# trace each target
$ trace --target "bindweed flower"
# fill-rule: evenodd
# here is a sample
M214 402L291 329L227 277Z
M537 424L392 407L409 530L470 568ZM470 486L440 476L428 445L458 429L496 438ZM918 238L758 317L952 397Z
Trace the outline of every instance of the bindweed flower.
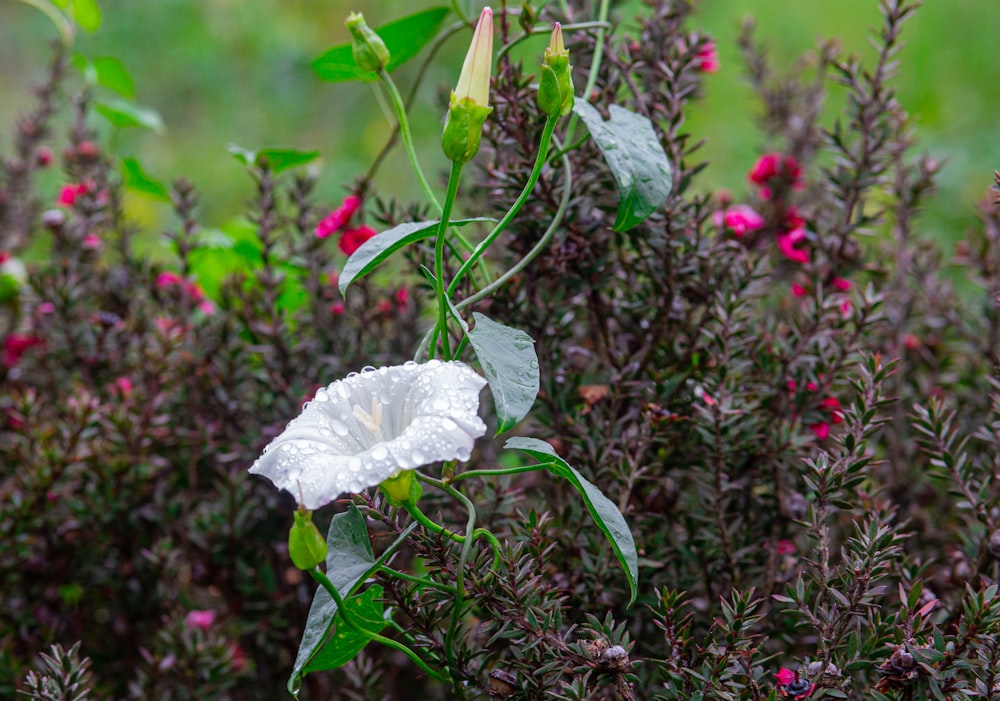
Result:
M352 36L352 54L357 65L364 71L376 73L389 64L390 54L383 40L367 24L362 14L358 13L352 13L346 18L345 25Z
M298 416L265 449L249 471L269 478L276 486L296 495L307 510L321 507L346 492L357 492L378 484L404 470L412 470L437 461L469 459L475 439L485 434L486 426L478 416L479 394L487 382L464 363L433 360L423 364L410 362L397 367L367 368L319 390Z
M471 160L478 150L483 123L492 110L488 105L492 60L493 31L492 10L487 6L482 12L463 65L462 71L455 89L451 94L448 112L442 138L442 148L447 158L456 163L463 164Z
M561 25L557 22L553 27L549 46L545 49L543 62L541 66L541 76L537 96L539 106L543 113L551 117L565 116L572 111L574 100L573 86L571 73L572 67L569 63L569 52L565 49Z

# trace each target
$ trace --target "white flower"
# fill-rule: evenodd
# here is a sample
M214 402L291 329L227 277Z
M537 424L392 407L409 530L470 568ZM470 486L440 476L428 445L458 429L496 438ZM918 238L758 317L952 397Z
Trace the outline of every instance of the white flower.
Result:
M479 393L487 381L463 363L434 360L421 364L410 362L400 366L364 369L317 391L298 416L265 449L249 471L269 478L276 486L293 494L308 509L318 508L346 492L355 493L379 483L403 470L450 459L469 460L475 439L485 434L486 426L478 415Z

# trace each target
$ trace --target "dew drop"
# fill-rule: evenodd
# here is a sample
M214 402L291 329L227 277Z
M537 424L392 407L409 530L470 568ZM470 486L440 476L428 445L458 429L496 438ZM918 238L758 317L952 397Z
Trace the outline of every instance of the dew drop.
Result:
M388 450L384 444L376 444L371 450L371 457L375 460L380 461L384 459L388 456Z
M342 421L332 420L329 425L333 432L340 436L347 436L349 432L348 426L341 422Z
M328 391L324 388L320 388L322 389L317 390L314 400L318 402L324 402L328 401L330 397Z
M444 430L449 432L453 431L457 429L457 424L451 419L446 417L441 420L441 425Z
M352 456L348 461L347 465L349 470L353 472L357 472L361 469L362 465L361 459L356 456Z
M410 456L414 463L418 465L422 465L426 462L426 458L423 452L418 449L414 449L411 453Z

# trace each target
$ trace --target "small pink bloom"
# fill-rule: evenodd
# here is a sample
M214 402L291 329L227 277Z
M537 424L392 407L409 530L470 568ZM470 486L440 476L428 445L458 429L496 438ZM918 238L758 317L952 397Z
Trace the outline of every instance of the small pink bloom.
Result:
M340 239L339 246L341 250L345 255L350 256L364 243L376 235L375 230L365 224L360 227L344 231Z
M62 206L71 207L75 202L77 197L87 192L87 185L82 184L69 184L62 187L56 202Z
M189 628L198 628L206 631L214 624L216 614L213 610L191 610L185 618L185 625Z
M177 273L169 271L165 271L157 275L155 283L158 288L163 288L175 285L179 285L182 281L182 277Z
M130 378L126 376L117 378L114 382L115 386L123 397L128 397L133 392L133 384Z
M797 674L786 668L780 668L778 673L774 675L777 683L782 686L789 684L797 679Z
M54 157L52 150L47 147L40 147L36 153L36 162L39 167L45 168L52 164Z
M701 46L695 55L695 60L694 64L696 69L708 73L714 73L718 71L720 67L716 42L714 40L710 40Z
M776 552L780 555L793 554L798 550L792 541L785 539L781 539L776 545Z
M388 314L392 311L393 307L393 303L387 300L383 300L378 303L378 310L382 315Z
M838 290L842 291L846 291L851 288L852 284L849 280L839 277L835 277L832 282L833 287Z
M38 337L33 335L17 334L11 334L5 338L3 346L3 362L6 367L11 368L17 365L25 352L33 347L41 345L44 342Z
M359 197L355 195L348 195L342 202L340 206L320 221L316 229L316 236L320 238L325 238L345 228L348 224L353 216L360 207L361 201Z
M11 260L12 256L11 252L5 251L0 251L0 264L6 263L7 261Z
M703 392L700 398L706 405L711 406L716 406L717 402L711 395L706 392Z
M804 297L807 293L807 289L802 285L794 282L791 286L791 290L792 294L796 297Z
M762 228L765 222L763 218L754 210L750 206L743 204L732 206L723 213L721 217L721 222L737 236L742 236L744 233Z
M404 310L408 308L409 302L409 292L407 288L399 288L395 294L395 300L400 310Z
M841 409L841 405L838 399L834 397L826 397L821 401L820 406L828 411L830 415L832 424L839 424L843 422L843 414Z
M850 300L844 300L840 306L840 310L842 318L846 319L850 317L852 312L852 304Z
M777 237L778 247L782 254L790 261L800 263L805 263L809 262L809 254L808 250L796 248L797 244L805 240L805 233L803 229L799 228L791 231L785 234L781 234Z
M336 302L330 305L330 309L331 313L337 316L343 315L346 310L344 304L340 302Z
M816 382L811 381L807 383L807 389L814 392L818 390L818 386Z
M777 175L781 157L778 153L770 153L760 157L749 172L748 177L751 182L758 185L763 185Z
M809 427L814 433L818 439L823 440L829 436L830 430L830 424L826 422L819 422L811 425Z
M45 315L51 314L55 312L55 305L51 302L44 302L38 305L38 313Z
M794 206L789 206L784 213L783 224L783 228L785 231L789 231L803 227L805 223L804 218L799 214L798 209Z
M202 313L206 315L211 315L215 313L216 307L210 300L204 299L197 304L198 308Z
M797 384L795 380L789 380L787 383L788 391L793 392L796 390Z
M91 250L97 250L102 247L103 243L99 235L95 233L88 233L84 238L81 245L84 249Z
M904 337L904 345L907 350L913 351L917 350L921 347L922 343L919 337L914 334L910 333Z

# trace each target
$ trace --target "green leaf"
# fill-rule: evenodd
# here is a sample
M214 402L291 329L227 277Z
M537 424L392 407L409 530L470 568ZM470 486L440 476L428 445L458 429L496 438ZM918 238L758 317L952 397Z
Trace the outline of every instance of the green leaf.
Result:
M638 570L638 557L633 537L624 518L614 503L604 495L601 491L561 458L547 442L529 437L514 437L507 441L504 448L522 451L530 455L551 472L566 479L574 486L584 499L586 507L598 526L606 535L627 577L631 594L628 606L635 601L637 594Z
M305 672L323 671L338 668L353 659L369 642L370 636L346 624L338 611L335 632L306 666ZM369 633L379 634L388 623L385 617L383 604L380 600L384 589L378 585L372 585L361 594L345 601L345 607L349 613L351 621Z
M480 362L494 398L498 419L497 435L510 430L530 411L539 391L539 367L533 339L525 332L494 321L480 313L474 312L475 325L467 334Z
M161 116L154 110L143 107L123 98L109 98L107 99L95 100L95 109L113 125L120 128L133 127L141 127L160 133L165 129Z
M168 189L163 184L146 173L137 159L133 157L127 157L122 162L124 185L131 190L147 195L155 199L170 202Z
M228 144L227 151L247 167L261 165L265 159L271 171L276 174L289 169L309 163L319 157L319 151L305 151L293 149L287 149L267 148L255 151L247 149L236 144Z
M353 281L368 274L393 253L406 246L421 240L432 237L436 233L439 221L404 223L376 235L364 243L350 256L339 277L339 288L342 296ZM450 226L462 226L477 222L495 221L489 218L474 218L450 221Z
M96 31L101 25L102 17L100 8L95 0L73 0L72 5L72 15L74 20L79 27L85 31L92 32Z
M384 42L390 53L390 58L385 70L390 72L415 56L434 38L450 10L445 7L435 7L392 21L375 30ZM377 74L361 70L354 61L352 50L352 44L348 43L334 46L313 61L312 66L315 73L322 79L329 82L342 82L354 80L369 82L377 80Z
M413 523L399 535L378 560L374 560L365 520L356 506L352 504L345 513L335 515L331 521L327 537L328 554L326 560L326 574L345 602L356 587L368 578L396 549L409 535L417 524ZM326 644L336 619L337 603L323 587L318 587L313 600L293 669L287 685L288 691L297 697L302 678L309 670L310 664ZM332 657L335 649L326 653Z
M96 83L101 86L120 94L124 98L132 99L136 96L134 82L131 76L118 59L110 56L96 57L92 63L94 69L96 73Z
M592 105L582 100L576 100L573 111L583 120L600 149L618 184L620 199L614 230L624 232L642 222L661 207L669 194L672 186L672 176L669 162L650 121L645 117L613 104L609 107L610 119L606 122Z

